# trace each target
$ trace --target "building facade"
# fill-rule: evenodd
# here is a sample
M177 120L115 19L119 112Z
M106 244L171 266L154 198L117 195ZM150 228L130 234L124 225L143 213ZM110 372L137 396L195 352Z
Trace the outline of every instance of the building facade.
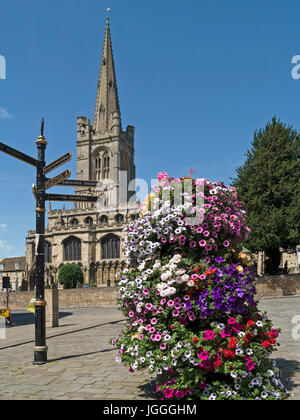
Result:
M93 123L87 117L78 117L77 124L77 180L90 180L99 182L97 188L83 187L76 187L76 194L99 196L98 203L76 203L72 210L51 210L50 204L48 211L48 225L45 235L45 259L46 263L45 278L46 287L58 283L58 270L64 264L74 262L82 268L85 283L101 287L114 284L116 273L126 266L122 246L123 230L126 224L138 217L138 205L135 201L134 183L135 175L134 150L134 126L129 126L123 131L122 124L109 21L107 17L102 56L101 60ZM36 239L34 231L29 231L26 241L27 288L31 290L35 287L35 259Z
M23 257L4 258L0 260L0 290L3 291L3 286L2 281L3 277L10 277L11 290L17 291L23 288L26 281L26 263L24 255Z

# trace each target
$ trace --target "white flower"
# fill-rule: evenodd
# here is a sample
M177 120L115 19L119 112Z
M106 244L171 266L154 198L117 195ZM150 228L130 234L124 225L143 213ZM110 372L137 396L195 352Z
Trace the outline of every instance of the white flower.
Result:
M263 325L264 324L260 321L257 321L256 324L258 327L262 327Z
M172 275L172 272L171 271L167 271L167 272L161 274L161 280L164 281L168 280Z

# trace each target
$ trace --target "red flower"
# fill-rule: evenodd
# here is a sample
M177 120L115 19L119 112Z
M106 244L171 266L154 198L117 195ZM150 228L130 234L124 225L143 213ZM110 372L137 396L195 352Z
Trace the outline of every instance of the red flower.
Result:
M244 345L248 345L249 341L246 337L243 337L242 340L244 341Z
M228 345L230 349L236 349L237 341L238 341L237 338L233 337L231 337L229 341L229 345Z
M196 266L193 271L195 272L193 273L197 273L198 272L198 268Z
M266 349L270 347L271 345L270 341L264 341L262 344L262 346Z
M270 338L269 341L272 345L276 343L276 340L274 338Z
M215 273L217 269L213 269L209 271L208 271L205 273L203 273L207 276L211 275Z
M222 365L222 361L221 360L217 360L214 362L214 366L217 368L218 368Z
M247 341L248 340L249 340L253 338L253 334L250 332L246 334Z
M227 350L223 350L222 353L223 353L223 357L229 359L235 359L236 357L235 353L231 352L233 351Z
M197 337L193 337L193 339L192 339L194 344L198 342L198 338Z
M253 327L255 326L255 322L253 320L249 320L247 323L248 326Z

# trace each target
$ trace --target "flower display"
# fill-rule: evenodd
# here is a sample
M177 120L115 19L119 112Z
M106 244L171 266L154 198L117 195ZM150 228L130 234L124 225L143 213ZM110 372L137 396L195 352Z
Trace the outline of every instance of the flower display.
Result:
M285 399L288 393L281 382L279 369L269 359L269 355L277 346L278 330L274 329L266 315L259 312L255 298L255 271L248 256L239 251L240 245L248 236L249 230L246 224L246 215L242 203L238 201L236 190L221 183L213 183L207 180L193 180L189 177L173 179L163 172L158 175L158 182L140 208L141 218L126 227L125 250L128 266L118 277L120 308L127 319L126 328L111 342L119 348L116 361L129 367L130 372L145 369L158 376L157 390L163 399L235 400L244 399Z

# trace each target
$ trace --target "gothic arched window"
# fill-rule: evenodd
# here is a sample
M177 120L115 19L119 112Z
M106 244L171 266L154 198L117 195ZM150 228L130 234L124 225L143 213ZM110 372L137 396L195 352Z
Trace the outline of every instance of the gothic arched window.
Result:
M98 182L101 178L102 164L101 166L102 161L100 156L98 155L95 160L95 167L96 179Z
M118 224L120 224L124 222L124 216L120 214L119 214L115 216L115 219Z
M52 261L52 248L50 243L49 242L45 242L45 253L44 255L45 259L45 263L51 263Z
M110 175L110 159L109 152L105 149L100 150L94 154L94 179L97 181L104 179L109 179Z
M107 153L105 153L105 155L103 157L103 179L109 179L110 173L110 159Z
M108 224L108 217L106 215L102 215L104 216L101 216L100 221L100 223L104 225Z
M139 215L137 214L132 214L130 217L130 218L132 221L136 221L139 217Z
M102 255L102 259L115 259L120 258L120 239L117 235L110 234L106 236L101 240Z
M77 219L75 218L73 218L70 223L71 226L73 227L77 227L79 223Z
M68 238L63 242L64 250L64 260L67 261L80 261L81 259L81 241L77 238L72 236Z
M89 226L93 226L93 221L92 217L87 217L85 220L85 224Z

